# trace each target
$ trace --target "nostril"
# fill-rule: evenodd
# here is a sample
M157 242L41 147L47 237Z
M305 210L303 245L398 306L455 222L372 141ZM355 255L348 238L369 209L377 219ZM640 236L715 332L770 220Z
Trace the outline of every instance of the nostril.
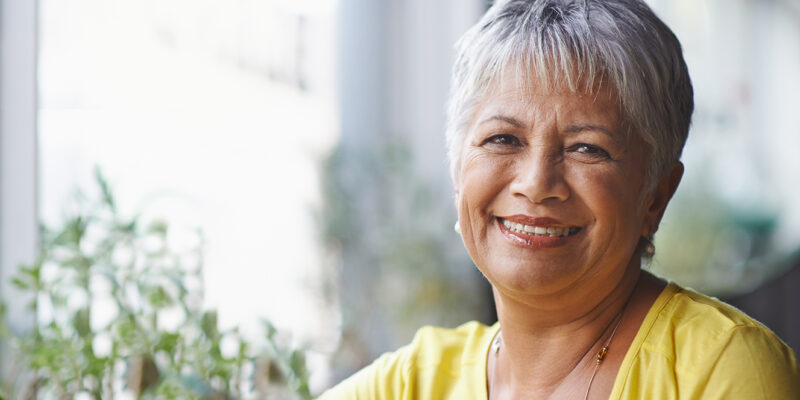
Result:
M564 201L569 197L570 193L564 173L565 165L562 158L552 154L545 148L541 148L520 160L515 171L516 175L510 187L514 195L523 196L535 204L551 201Z
M562 181L553 180L548 182L520 182L512 183L510 188L514 196L524 197L530 202L538 204L553 201L564 201L568 199L570 195L570 191L568 185Z

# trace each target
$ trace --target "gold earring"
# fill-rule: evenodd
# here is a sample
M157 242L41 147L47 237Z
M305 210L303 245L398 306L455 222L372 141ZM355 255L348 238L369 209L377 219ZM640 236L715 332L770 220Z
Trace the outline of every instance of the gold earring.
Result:
M654 237L650 236L648 237L644 237L645 242L646 241L644 249L644 255L649 258L652 258L655 253L655 246L653 242L653 238Z

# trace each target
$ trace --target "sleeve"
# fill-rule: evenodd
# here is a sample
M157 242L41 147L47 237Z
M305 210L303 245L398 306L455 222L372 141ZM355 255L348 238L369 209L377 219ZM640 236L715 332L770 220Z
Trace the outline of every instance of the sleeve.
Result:
M721 347L717 357L711 360L706 369L707 374L701 378L688 396L681 396L681 398L704 399L800 399L800 376L796 359L791 349L771 332L759 326L739 326L732 328L727 342Z
M413 348L409 345L394 352L384 354L371 364L322 394L318 400L399 400L405 398L411 384L409 372L413 355Z

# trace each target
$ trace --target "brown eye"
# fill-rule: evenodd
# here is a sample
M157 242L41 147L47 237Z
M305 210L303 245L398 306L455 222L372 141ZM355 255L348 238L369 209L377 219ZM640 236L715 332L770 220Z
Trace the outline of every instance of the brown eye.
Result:
M484 144L487 144L501 146L510 146L514 147L521 146L521 143L518 138L512 135L508 134L501 134L495 135L490 137L484 141Z
M582 143L574 145L567 150L574 152L594 158L601 159L612 159L609 153L600 147L593 145Z

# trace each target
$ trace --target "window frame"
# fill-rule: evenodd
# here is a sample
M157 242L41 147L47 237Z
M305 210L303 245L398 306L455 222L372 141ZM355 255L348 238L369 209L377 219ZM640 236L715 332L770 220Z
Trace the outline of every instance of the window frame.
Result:
M33 328L35 317L27 308L29 301L10 284L10 277L14 276L23 264L34 263L38 248L37 143L37 78L38 0L12 0L0 2L0 298L7 306L6 320L10 329L17 334ZM6 372L10 365L2 354L9 351L5 343L0 343L0 372Z

